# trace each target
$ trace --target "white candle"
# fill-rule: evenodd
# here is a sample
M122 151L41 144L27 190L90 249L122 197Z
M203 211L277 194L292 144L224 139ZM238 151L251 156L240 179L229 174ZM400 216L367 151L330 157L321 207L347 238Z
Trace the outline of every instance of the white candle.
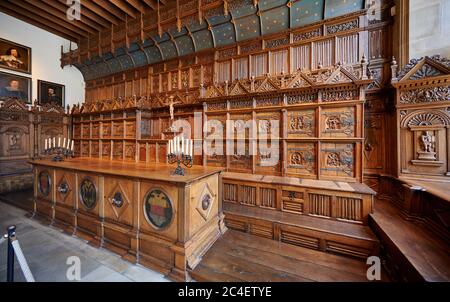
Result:
M61 137L58 137L58 147L62 146L61 145Z
M182 147L181 152L182 154L186 154L185 144L185 140L183 136L181 136L181 141Z
M176 137L175 138L175 153L178 154L179 150L179 143L178 139L180 138Z
M70 149L70 139L67 139L67 143L66 148L69 149Z
M45 149L43 150L47 150L47 139L45 139Z
M56 137L54 137L53 140L53 147L56 147Z
M193 157L193 141L191 138L190 143L190 156Z
M72 139L71 144L71 151L75 150L74 149L74 142Z
M63 146L61 147L65 148L66 146L66 137L64 137L63 140Z

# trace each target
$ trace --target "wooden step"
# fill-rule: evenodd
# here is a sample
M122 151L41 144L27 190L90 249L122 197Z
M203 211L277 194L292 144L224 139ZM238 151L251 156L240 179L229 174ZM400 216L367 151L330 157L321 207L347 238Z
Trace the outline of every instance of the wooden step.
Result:
M366 274L367 267L364 262L357 260L300 247L240 232L229 230L210 249L196 268L190 273L194 280L201 281L229 282L234 281L262 282L319 281L325 282L338 281L367 281ZM386 281L386 276L382 273L382 280Z
M386 260L385 262L392 279L400 281L442 281L450 282L450 252L449 245L427 229L422 225L408 221L403 218L399 209L385 200L376 200L375 205L375 213L370 216L370 225L374 231L380 238L382 246L382 257Z
M365 260L367 257L379 254L379 241L370 229L366 226L323 218L289 213L279 211L224 202L223 207L226 225L231 229L249 233L258 236L290 244L330 253L353 257Z

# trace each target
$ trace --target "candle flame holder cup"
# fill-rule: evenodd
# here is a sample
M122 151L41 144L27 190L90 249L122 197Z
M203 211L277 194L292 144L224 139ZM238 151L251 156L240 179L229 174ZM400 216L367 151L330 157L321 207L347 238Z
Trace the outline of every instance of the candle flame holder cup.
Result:
M45 150L44 153L47 155L53 155L52 160L52 161L56 162L60 162L65 160L65 158L72 157L74 157L74 152L71 150L67 148L61 147L53 147Z
M183 164L186 168L191 168L193 165L193 160L192 156L183 154L179 154L171 153L167 155L169 164L177 163L177 167L176 168L172 173L172 175L177 175L184 176L186 172L186 170L180 165Z

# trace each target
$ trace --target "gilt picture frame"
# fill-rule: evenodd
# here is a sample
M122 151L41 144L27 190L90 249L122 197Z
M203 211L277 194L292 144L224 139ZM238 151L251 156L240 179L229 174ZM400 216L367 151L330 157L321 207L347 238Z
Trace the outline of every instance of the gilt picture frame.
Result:
M31 48L8 40L0 38L0 68L7 69L19 72L30 74L32 73L32 52Z

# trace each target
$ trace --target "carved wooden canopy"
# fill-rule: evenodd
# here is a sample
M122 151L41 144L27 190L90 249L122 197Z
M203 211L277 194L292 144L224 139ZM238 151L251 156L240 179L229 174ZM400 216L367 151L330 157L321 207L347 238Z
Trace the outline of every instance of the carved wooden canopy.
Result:
M411 60L401 71L397 73L397 65L394 58L392 66L392 77L391 82L394 87L399 90L397 102L398 105L408 105L421 103L450 102L450 60L437 55L435 56Z

